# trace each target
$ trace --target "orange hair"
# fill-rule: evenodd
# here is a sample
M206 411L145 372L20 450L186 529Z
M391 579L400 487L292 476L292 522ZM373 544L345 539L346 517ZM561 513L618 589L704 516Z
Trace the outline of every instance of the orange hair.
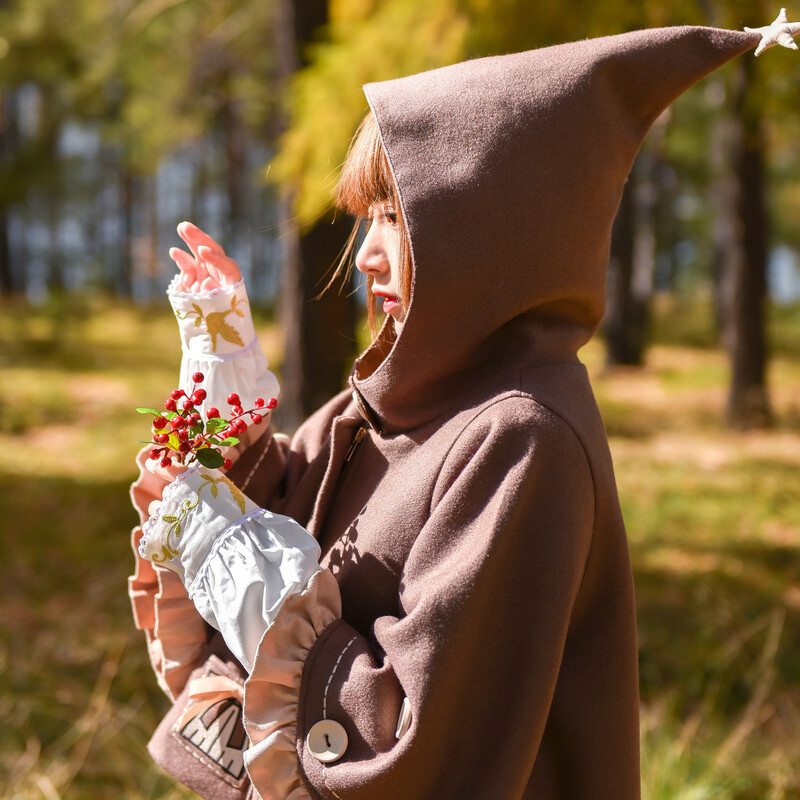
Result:
M357 218L328 287L339 277L346 281L352 272L355 247L361 223L367 216L370 207L375 203L390 203L397 213L398 222L403 229L398 262L401 266L400 287L400 300L407 309L410 298L412 271L407 235L400 210L396 189L376 120L370 110L362 121L352 140L337 184L336 197L336 206ZM368 320L373 336L376 332L375 305L370 296L367 306ZM367 277L368 293L372 286L372 277Z

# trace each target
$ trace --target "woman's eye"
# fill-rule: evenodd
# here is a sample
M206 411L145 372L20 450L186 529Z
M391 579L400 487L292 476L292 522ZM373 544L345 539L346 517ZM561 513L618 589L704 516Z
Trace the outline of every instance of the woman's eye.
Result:
M398 218L397 212L392 209L387 209L385 212L385 219L392 224L397 224Z

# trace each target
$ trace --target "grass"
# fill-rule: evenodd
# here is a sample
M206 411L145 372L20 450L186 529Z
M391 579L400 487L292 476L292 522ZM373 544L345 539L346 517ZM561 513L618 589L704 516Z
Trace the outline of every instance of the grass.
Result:
M734 435L723 426L727 373L726 360L708 338L708 314L673 303L659 308L647 366L640 370L605 370L601 343L592 343L583 351L608 428L629 535L637 589L642 703L643 797L647 800L799 800L800 788L800 507L796 497L800 460L800 309L782 309L771 317L774 352L769 382L777 421L772 430ZM37 310L24 305L0 305L0 431L5 445L0 474L0 508L4 530L0 553L0 797L27 800L129 798L172 800L191 797L152 765L144 745L167 706L152 677L141 634L133 629L124 585L132 563L127 534L135 520L126 497L136 445L144 430L132 406L156 404L176 379L177 348L172 318L163 308L142 310L83 298ZM265 320L258 325L268 353L278 355L281 337Z

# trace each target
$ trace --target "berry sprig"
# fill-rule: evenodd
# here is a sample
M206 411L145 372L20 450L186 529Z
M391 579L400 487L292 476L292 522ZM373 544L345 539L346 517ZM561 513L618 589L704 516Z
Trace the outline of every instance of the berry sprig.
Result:
M253 409L244 411L239 395L235 393L228 395L227 400L230 410L226 419L216 407L209 407L206 411L207 422L196 409L207 398L207 392L198 386L206 379L202 372L192 374L193 390L188 394L181 389L173 390L164 405L164 411L148 408L136 408L137 412L154 416L152 424L152 439L141 443L154 445L149 454L150 459L160 459L161 467L168 468L174 460L182 465L189 465L195 460L207 468L230 468L232 461L222 455L220 448L239 444L238 435L244 433L251 424L262 424L264 413L275 408L278 402L274 397L266 401L260 397L255 399Z

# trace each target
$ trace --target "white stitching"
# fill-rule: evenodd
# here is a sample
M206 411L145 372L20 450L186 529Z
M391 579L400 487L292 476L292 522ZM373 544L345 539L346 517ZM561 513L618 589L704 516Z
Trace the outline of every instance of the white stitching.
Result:
M335 673L343 657L346 652L356 639L358 637L354 636L351 639L341 652L332 670L325 687L323 701L323 719L327 719L327 701L328 691Z
M330 786L327 782L326 774L326 770L324 765L322 769L323 775L323 780L327 789L328 789L330 793L334 795L338 800L343 800Z

